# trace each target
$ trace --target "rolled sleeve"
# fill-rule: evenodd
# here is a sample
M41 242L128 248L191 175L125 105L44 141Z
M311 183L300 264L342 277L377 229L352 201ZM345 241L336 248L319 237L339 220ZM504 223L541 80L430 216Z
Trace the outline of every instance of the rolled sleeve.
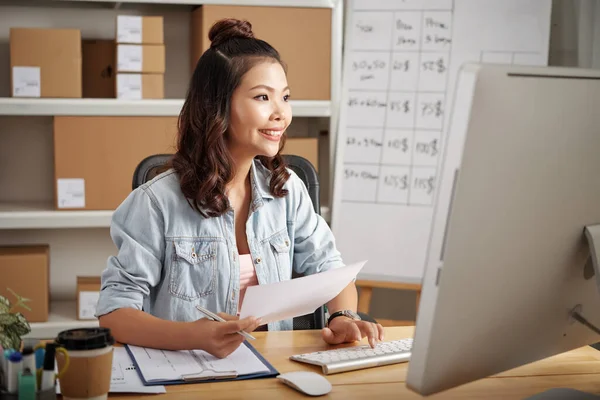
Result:
M117 255L109 257L106 268L101 275L101 289L96 311L97 318L120 308L131 308L142 310L145 299L149 296L151 289L159 283L162 272L165 248L164 233L164 221L163 216L152 193L149 189L142 186L131 193L113 214L110 230L111 237L118 250Z
M323 218L315 211L306 187L299 177L292 172L290 179L293 180L291 187L294 193L296 208L294 223L294 243L293 266L295 272L301 275L308 275L326 271L330 269L345 266L340 253L336 248L334 236L329 226Z

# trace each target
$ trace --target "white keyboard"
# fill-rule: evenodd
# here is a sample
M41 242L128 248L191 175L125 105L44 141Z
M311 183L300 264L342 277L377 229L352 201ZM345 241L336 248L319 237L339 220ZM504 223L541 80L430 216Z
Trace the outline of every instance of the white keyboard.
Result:
M379 342L374 349L367 345L327 350L290 356L290 360L321 366L324 374L332 374L354 370L405 362L409 361L413 341L412 337L399 340Z

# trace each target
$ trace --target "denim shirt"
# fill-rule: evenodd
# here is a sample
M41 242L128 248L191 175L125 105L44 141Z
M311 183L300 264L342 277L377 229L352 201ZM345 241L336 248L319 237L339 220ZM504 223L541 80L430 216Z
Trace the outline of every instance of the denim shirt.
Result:
M162 319L180 321L193 321L203 317L194 307L200 305L212 311L237 315L240 290L239 262L234 225L234 213L231 209L219 217L205 218L192 208L181 191L177 174L170 169L134 190L114 212L110 230L111 237L118 249L117 255L109 258L101 277L101 290L96 312L97 317L126 306L142 310ZM255 159L250 172L252 197L246 231L249 246L259 284L268 284L292 279L292 271L302 275L314 274L344 265L336 247L332 232L322 217L315 212L305 185L293 171L285 186L289 194L281 199L271 196L269 189L270 171ZM293 325L291 319L268 323L268 330L291 330Z

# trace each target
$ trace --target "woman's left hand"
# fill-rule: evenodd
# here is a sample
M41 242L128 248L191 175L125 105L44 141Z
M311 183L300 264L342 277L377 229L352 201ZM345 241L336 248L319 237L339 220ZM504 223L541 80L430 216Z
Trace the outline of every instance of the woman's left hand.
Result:
M332 319L330 325L322 330L323 339L330 344L337 344L358 341L367 336L371 347L375 347L377 341L382 341L384 336L382 325L373 323L366 321L359 321L348 318L344 316L342 316Z

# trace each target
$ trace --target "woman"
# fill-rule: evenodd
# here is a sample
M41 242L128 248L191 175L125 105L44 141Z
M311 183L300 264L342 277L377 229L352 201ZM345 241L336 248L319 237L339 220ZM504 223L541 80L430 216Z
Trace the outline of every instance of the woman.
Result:
M254 37L249 22L229 19L217 22L208 33L212 45L201 57L195 69L180 117L177 149L171 169L133 191L114 213L111 229L112 238L118 248L118 256L111 257L102 276L102 286L97 312L101 325L110 328L117 341L143 346L166 349L202 349L218 357L226 357L242 343L243 337L235 332L242 330L251 332L262 324L254 318L237 319L246 286L291 280L292 270L302 274L313 274L343 265L330 229L321 217L315 213L303 182L284 165L280 152L285 140L285 131L291 121L290 93L283 64L277 51L267 43ZM342 316L330 320L322 335L325 342L333 344L358 340L367 336L371 345L384 338L382 326ZM357 310L357 292L353 282L327 304L331 313L342 310ZM228 322L214 322L200 316L196 304L222 315ZM268 323L268 330L292 330L292 320Z

